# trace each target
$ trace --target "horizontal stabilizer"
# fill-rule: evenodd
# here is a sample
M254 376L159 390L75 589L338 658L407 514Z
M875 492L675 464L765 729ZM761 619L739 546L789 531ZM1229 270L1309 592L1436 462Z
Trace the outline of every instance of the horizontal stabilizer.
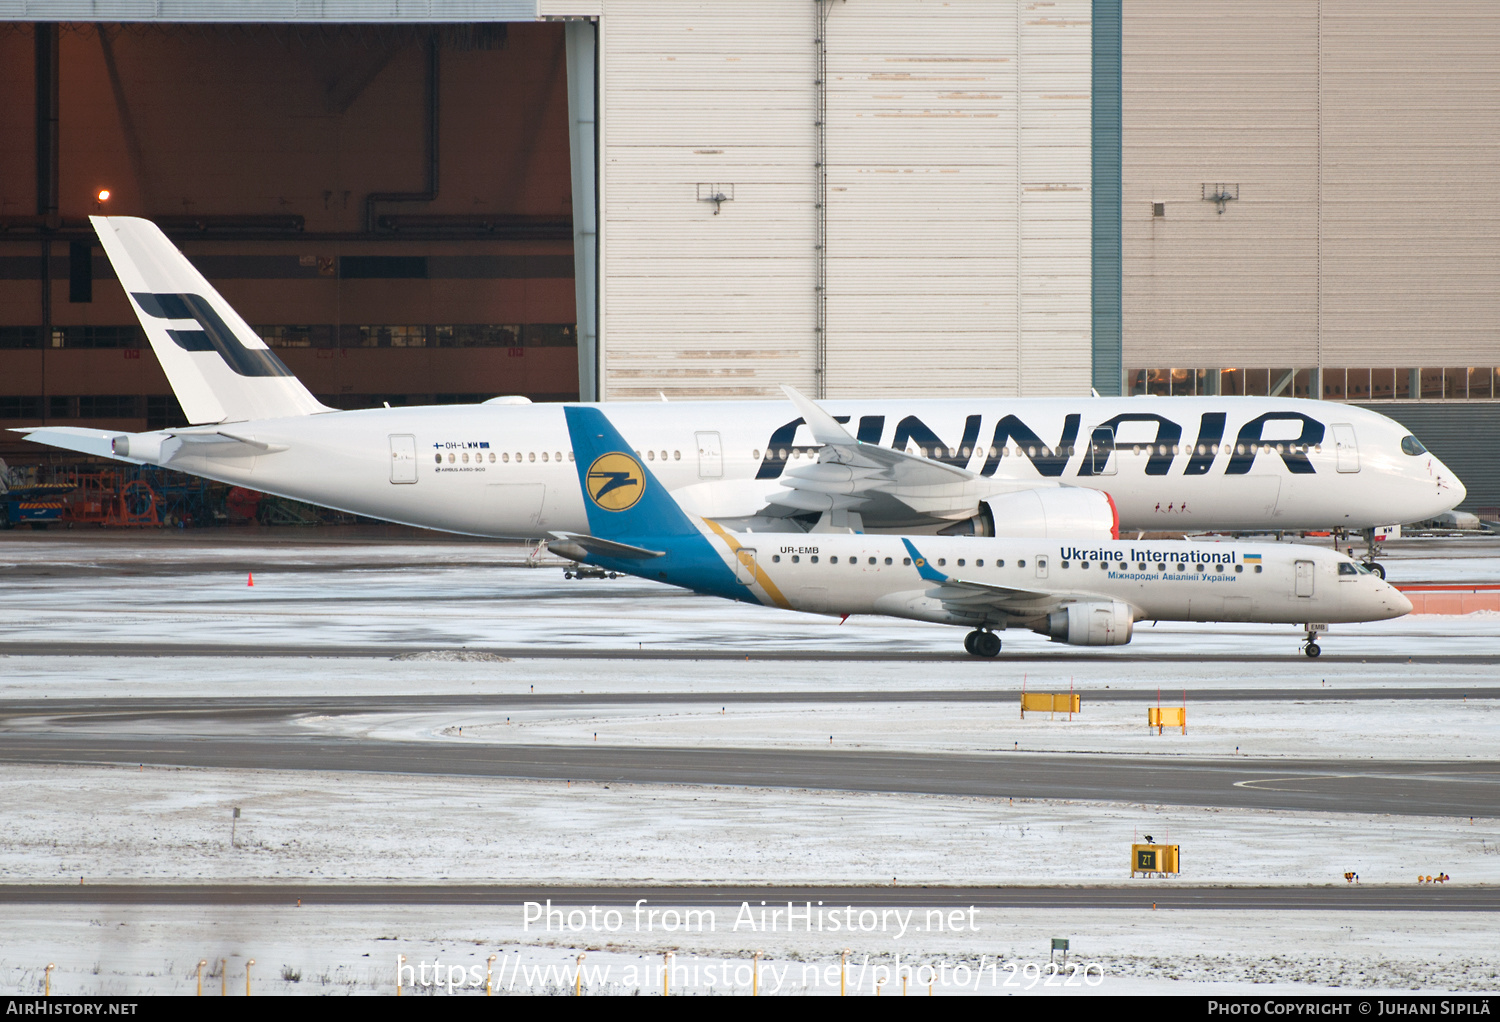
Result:
M9 431L24 434L27 439L37 443L99 457L114 458L113 440L122 434L118 431L107 431L76 427L38 427L34 428L13 428Z
M555 540L549 540L548 547L555 552L578 559L568 546L572 546L588 553L615 558L639 559L654 558L664 556L664 552L598 538L593 536L574 533L556 531L549 533Z
M74 427L12 428L34 442L90 455L140 463L170 466L173 459L185 450L193 455L214 458L243 458L275 453L289 449L287 445L267 443L221 431L170 430L147 433L133 433Z

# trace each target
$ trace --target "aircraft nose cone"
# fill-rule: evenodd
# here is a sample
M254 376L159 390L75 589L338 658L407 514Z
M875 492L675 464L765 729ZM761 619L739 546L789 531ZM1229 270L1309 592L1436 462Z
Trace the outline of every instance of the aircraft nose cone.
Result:
M1449 492L1454 495L1454 507L1466 500L1467 492L1465 485L1449 470L1444 466L1449 482Z
M1383 603L1391 610L1390 617L1396 617L1403 616L1410 613L1413 609L1413 604L1403 593L1387 583L1382 583L1386 592L1383 593Z

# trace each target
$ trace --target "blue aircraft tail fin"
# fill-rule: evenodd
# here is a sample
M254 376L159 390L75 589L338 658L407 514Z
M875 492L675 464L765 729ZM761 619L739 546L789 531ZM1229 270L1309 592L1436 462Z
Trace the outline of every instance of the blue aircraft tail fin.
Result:
M593 407L565 406L564 410L592 536L624 542L647 537L699 536L699 530L601 411Z

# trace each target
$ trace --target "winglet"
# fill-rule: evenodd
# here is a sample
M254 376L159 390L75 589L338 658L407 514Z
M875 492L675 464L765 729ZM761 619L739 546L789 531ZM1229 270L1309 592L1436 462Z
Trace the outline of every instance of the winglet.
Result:
M915 547L909 539L903 538L903 543L911 556L913 565L917 568L921 578L926 581L940 583L948 581L948 576L935 570L928 561Z
M800 413L816 441L821 444L853 447L858 445L858 441L835 419L814 402L791 386L783 384L782 389Z

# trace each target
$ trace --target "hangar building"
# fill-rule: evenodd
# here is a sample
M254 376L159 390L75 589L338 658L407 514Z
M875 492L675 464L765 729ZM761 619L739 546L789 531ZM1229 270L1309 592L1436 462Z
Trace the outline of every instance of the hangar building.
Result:
M172 424L180 414L85 223L92 212L156 219L325 402L340 407L469 400L509 392L541 399L759 396L788 381L814 394L1278 393L1375 403L1412 426L1466 477L1474 506L1500 506L1500 478L1446 444L1500 433L1500 233L1485 198L1500 181L1500 10L1477 0L1432 7L1332 0L1059 0L1055 2L772 0L754 5L656 0L248 0L231 8L189 0L13 0L0 8L0 232L0 426L46 421L134 429Z

